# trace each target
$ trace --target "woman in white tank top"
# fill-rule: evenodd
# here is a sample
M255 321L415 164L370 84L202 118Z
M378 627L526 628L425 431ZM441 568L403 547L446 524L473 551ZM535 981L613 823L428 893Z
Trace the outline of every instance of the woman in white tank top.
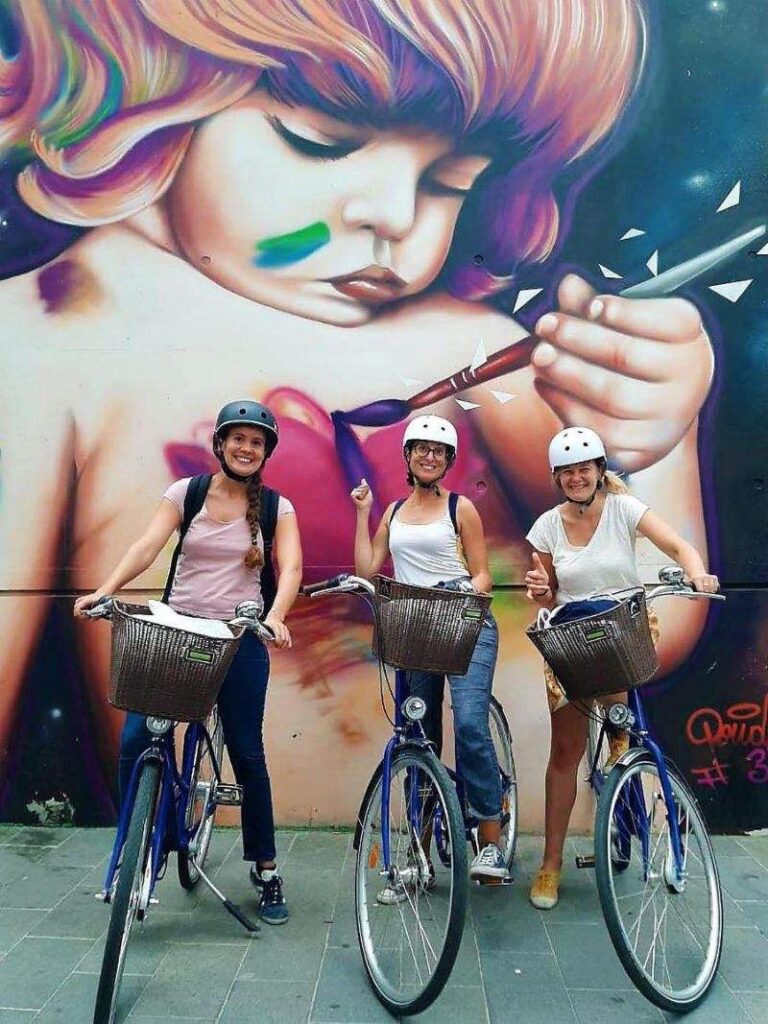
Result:
M351 494L357 509L355 564L357 574L370 579L391 555L397 580L418 586L469 585L479 592L489 592L492 586L481 519L471 500L448 492L439 484L457 456L457 434L451 422L436 416L422 416L409 423L402 443L411 495L387 507L372 541L368 527L373 497L365 480ZM498 647L498 630L490 613L484 623L466 676L449 676L457 754L471 812L479 820L479 852L470 869L470 877L498 882L507 874L500 848L501 791L499 769L488 725L489 705ZM428 711L423 722L426 734L440 754L442 742L442 703L444 676L432 673L410 672L409 690L425 699ZM383 902L396 902L408 896L394 888L385 889L379 898Z

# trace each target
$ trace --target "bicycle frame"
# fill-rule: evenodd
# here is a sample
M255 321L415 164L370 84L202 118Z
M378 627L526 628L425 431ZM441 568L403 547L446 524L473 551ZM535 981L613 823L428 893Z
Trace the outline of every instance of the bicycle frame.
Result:
M187 728L184 738L181 772L177 769L174 726L160 736L153 736L152 743L137 759L132 771L127 794L122 802L115 839L104 885L105 902L110 902L112 889L133 810L140 773L146 761L152 760L161 763L160 786L151 839L151 858L152 872L149 889L151 895L159 878L169 852L188 849L195 831L186 826L186 812L194 768L194 757L201 734L205 739L216 779L220 780L220 766L217 762L209 733L201 722L192 722Z

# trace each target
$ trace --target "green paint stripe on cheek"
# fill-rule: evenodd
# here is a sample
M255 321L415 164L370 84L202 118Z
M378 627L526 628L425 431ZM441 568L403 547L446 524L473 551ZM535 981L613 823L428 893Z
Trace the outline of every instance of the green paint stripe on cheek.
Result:
M260 267L272 267L292 263L304 259L328 243L331 237L330 229L325 222L316 222L301 229L287 234L266 238L257 243L253 263Z

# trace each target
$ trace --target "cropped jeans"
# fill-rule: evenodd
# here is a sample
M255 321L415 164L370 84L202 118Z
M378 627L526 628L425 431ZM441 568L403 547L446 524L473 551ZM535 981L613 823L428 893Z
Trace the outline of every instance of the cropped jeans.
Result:
M489 728L489 711L493 680L498 651L498 627L492 615L487 613L466 676L448 675L453 714L456 746L456 761L463 782L470 813L479 820L494 820L500 817L502 797L499 767ZM423 698L428 708L422 723L427 739L433 742L440 757L443 742L442 709L445 675L413 670L407 674L409 693Z
M261 862L274 860L276 854L271 790L263 742L263 720L270 665L266 648L261 639L247 632L243 637L226 676L218 697L218 708L227 749L237 782L243 787L242 822L243 860ZM121 803L128 790L134 764L143 751L151 745L151 736L146 727L146 716L128 712L121 738L118 781Z

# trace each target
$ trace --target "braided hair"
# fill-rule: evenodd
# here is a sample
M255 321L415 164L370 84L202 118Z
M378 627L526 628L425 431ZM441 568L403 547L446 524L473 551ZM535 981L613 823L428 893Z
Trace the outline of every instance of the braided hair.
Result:
M264 556L258 545L260 530L260 511L262 492L262 474L260 470L248 479L246 491L248 502L246 518L251 534L251 544L244 558L245 565L249 568L261 568L264 564Z

